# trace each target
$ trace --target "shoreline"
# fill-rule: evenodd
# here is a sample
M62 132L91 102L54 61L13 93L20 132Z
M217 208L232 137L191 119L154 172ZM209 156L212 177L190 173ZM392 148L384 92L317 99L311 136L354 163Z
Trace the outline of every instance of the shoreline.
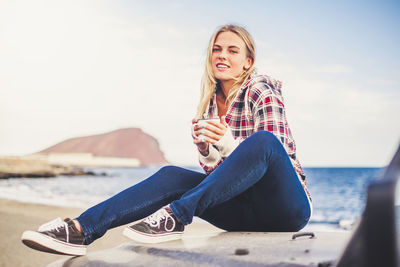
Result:
M50 263L68 256L63 256L45 253L31 249L26 246L21 242L20 238L23 232L27 230L35 230L44 223L59 217L63 218L67 217L74 218L80 215L85 210L81 208L73 208L21 202L0 198L0 234L4 237L0 243L0 266L44 266ZM101 250L112 248L126 242L131 241L126 237L121 234L125 226L121 226L110 230L101 238L97 240L88 247L88 253ZM199 233L220 232L221 230L205 222L203 223L192 223L185 229L185 233Z
M84 171L80 166L74 166L66 164L55 164L50 162L46 158L33 155L28 156L12 157L0 156L0 179L28 178L50 178L59 176L64 175L72 176L91 175L95 175L95 173L88 171Z

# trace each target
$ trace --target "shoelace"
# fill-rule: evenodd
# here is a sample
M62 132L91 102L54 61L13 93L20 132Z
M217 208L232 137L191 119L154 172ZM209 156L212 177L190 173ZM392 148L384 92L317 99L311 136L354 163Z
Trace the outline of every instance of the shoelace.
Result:
M144 222L150 225L150 226L160 228L161 220L164 219L165 219L165 225L164 227L167 232L171 232L175 227L175 220L168 212L165 208L163 208L158 211L144 219ZM172 220L173 223L171 228L167 228L167 225L168 219Z
M54 230L58 232L61 228L65 228L66 234L66 242L69 242L69 233L68 224L60 218L59 217L51 221L40 226L38 230L40 232L49 231L54 231Z

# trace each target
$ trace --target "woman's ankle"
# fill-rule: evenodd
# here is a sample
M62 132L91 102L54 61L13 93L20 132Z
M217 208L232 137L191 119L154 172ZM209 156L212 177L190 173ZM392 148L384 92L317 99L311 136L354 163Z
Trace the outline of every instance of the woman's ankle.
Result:
M79 223L76 219L74 219L72 220L75 226L80 233L82 233L81 225Z
M175 219L180 223L182 223L176 216L173 212L170 207L170 205L167 205L165 208L169 213L174 215Z

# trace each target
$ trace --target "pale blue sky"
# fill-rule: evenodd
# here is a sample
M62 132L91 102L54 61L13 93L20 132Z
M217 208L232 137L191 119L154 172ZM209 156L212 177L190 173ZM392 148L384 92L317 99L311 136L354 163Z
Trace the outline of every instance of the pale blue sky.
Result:
M228 23L237 23L246 27L255 38L257 49L256 64L260 73L267 74L282 81L288 119L297 144L299 157L304 166L381 166L387 163L399 142L400 58L398 51L400 44L400 5L398 1L33 1L0 1L0 155L19 155L35 152L67 138L100 133L123 127L139 127L157 138L168 159L175 164L196 164L195 147L191 144L190 123L196 108L206 46L209 38L217 26Z

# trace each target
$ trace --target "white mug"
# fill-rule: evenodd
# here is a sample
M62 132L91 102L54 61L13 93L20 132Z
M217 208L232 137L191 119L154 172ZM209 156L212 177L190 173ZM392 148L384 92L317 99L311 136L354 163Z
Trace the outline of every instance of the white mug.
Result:
M210 118L208 119L200 119L195 123L193 124L191 129L192 133L192 136L201 141L201 142L205 142L206 141L206 137L205 136L201 134L197 136L195 133L194 129L196 125L197 125L202 128L205 128L207 125L209 121L220 122L220 118Z

